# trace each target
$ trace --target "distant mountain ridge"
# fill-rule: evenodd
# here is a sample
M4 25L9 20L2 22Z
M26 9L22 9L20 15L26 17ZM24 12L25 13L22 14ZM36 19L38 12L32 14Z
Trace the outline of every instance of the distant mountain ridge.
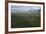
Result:
M19 14L28 13L32 13L30 14L35 13L40 13L41 10L39 9L37 10L30 10L26 11L22 10L24 11L20 10L11 10L11 14ZM13 11L14 11L14 12L13 13Z

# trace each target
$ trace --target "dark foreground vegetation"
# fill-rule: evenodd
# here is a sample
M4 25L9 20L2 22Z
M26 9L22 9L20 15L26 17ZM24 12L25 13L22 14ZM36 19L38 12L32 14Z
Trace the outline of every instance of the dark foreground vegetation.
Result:
M11 17L11 28L19 28L30 27L40 27L40 15L37 13L33 14L29 14L31 15L27 14L12 14Z

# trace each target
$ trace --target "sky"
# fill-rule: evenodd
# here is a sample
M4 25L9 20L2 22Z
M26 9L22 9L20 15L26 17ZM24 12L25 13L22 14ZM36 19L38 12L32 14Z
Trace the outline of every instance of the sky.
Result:
M28 12L30 10L36 10L40 9L40 6L15 6L11 5L11 12Z

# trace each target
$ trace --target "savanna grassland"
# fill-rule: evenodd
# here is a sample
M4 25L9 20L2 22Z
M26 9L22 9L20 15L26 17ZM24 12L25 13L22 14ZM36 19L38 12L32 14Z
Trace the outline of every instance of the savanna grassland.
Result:
M40 10L38 13L38 11L34 13L19 13L11 14L11 28L19 28L30 27L40 27Z

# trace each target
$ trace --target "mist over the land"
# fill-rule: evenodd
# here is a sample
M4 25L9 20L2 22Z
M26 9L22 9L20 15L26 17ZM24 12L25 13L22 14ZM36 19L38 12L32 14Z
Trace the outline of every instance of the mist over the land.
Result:
M41 7L39 6L17 6L19 5L13 6L12 4L11 9L11 28L20 28L33 27L40 27L40 17Z
M40 8L40 6L13 6L12 4L11 8L11 12L14 13L30 13L37 12Z

